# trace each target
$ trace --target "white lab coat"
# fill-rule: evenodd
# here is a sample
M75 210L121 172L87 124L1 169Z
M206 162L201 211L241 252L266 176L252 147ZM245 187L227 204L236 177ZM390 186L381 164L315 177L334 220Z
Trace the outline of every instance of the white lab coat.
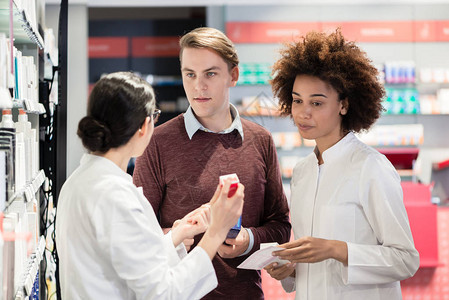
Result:
M296 264L296 280L290 277L282 281L285 291L296 291L296 299L321 300L327 299L358 300L402 299L399 281L413 276L419 266L419 254L415 249L403 200L399 175L386 157L358 140L353 133L349 133L341 140L323 153L324 164L319 167L316 154L312 153L295 166L291 183L291 218L295 239L305 236L309 236L326 239L345 241L348 246L348 267L333 259L313 264Z
M81 160L81 164L65 183L61 191L57 206L56 235L56 243L59 256L60 276L63 299L196 299L200 298L216 287L217 281L214 269L206 252L198 246L187 256L183 246L179 251L174 247L170 235L164 236L151 206L143 194L141 188L136 188L131 177L111 161L105 158L93 155L85 154ZM186 255L182 260L177 252L182 252Z

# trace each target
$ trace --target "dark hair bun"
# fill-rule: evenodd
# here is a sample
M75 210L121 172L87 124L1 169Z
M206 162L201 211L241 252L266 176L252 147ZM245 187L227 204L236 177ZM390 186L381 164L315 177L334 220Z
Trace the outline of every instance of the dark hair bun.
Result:
M80 137L85 148L92 152L100 151L101 152L106 152L111 148L112 136L110 129L106 125L101 122L90 116L85 116L79 123L77 133L79 137Z
M131 139L141 127L154 110L155 104L154 92L150 84L137 75L129 72L116 72L104 76L96 83L90 94L87 109L87 116L82 119L79 123L77 133L86 149L91 152L96 152L105 153L111 149L120 147L128 143Z

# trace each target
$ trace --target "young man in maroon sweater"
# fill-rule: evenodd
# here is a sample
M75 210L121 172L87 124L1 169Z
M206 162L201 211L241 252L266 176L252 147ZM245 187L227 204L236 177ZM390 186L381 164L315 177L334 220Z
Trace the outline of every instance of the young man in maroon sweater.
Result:
M229 89L236 85L239 75L237 54L232 43L222 32L212 28L197 28L180 39L180 59L183 84L190 106L186 112L155 128L152 140L143 155L136 160L133 178L136 185L142 187L145 195L152 205L159 219L160 225L168 231L175 220L182 218L187 213L209 201L214 192L219 176L235 172L245 188L244 208L241 221L242 227L236 239L229 239L222 245L213 261L218 280L218 287L203 299L263 299L260 271L237 269L238 265L252 253L259 249L260 243L273 242L283 243L289 241L291 226L289 222L287 201L283 190L276 150L270 133L261 126L240 117L237 110L229 101ZM194 241L185 240L186 247L197 245L200 237L196 236Z

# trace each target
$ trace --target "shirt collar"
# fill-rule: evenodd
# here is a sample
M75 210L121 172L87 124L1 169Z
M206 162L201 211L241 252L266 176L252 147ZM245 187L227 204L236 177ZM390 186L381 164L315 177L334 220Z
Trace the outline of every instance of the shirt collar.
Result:
M132 182L132 176L125 172L111 160L104 157L88 153L84 153L81 158L80 161L80 165L83 165L90 166L94 164L100 164L102 168L106 169L108 174L112 174L117 175L124 178L125 179L130 182Z
M199 121L198 121L193 112L191 105L184 114L184 118L185 128L190 140L193 136L198 130L209 132L214 132L204 127ZM231 132L236 129L237 129L243 141L244 136L243 129L240 117L238 111L233 104L230 104L230 111L233 118L233 121L230 127L217 133L222 134L226 134Z
M348 154L346 150L348 147L352 147L352 145L357 139L353 132L349 132L339 141L334 145L326 150L322 153L322 156L324 163L328 163L332 161L338 160L340 156L344 156ZM316 153L317 149L315 147L314 151L316 155Z

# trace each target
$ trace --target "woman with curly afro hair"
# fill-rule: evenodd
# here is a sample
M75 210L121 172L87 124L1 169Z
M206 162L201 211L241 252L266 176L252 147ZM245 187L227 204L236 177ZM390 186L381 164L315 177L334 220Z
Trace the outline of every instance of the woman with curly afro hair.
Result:
M285 46L278 61L274 64L272 86L274 95L279 98L282 114L291 117L303 138L315 140L316 144L314 151L295 166L291 183L291 218L295 240L279 246L286 249L273 253L280 258L291 262L283 265L274 262L265 268L272 277L282 281L282 285L287 292L296 291L296 299L402 299L399 281L413 276L419 266L419 255L415 248L404 204L399 175L385 156L360 141L354 134L367 129L381 116L384 90L377 78L377 71L365 53L358 48L354 42L345 40L339 29L330 34L311 32L297 42Z

